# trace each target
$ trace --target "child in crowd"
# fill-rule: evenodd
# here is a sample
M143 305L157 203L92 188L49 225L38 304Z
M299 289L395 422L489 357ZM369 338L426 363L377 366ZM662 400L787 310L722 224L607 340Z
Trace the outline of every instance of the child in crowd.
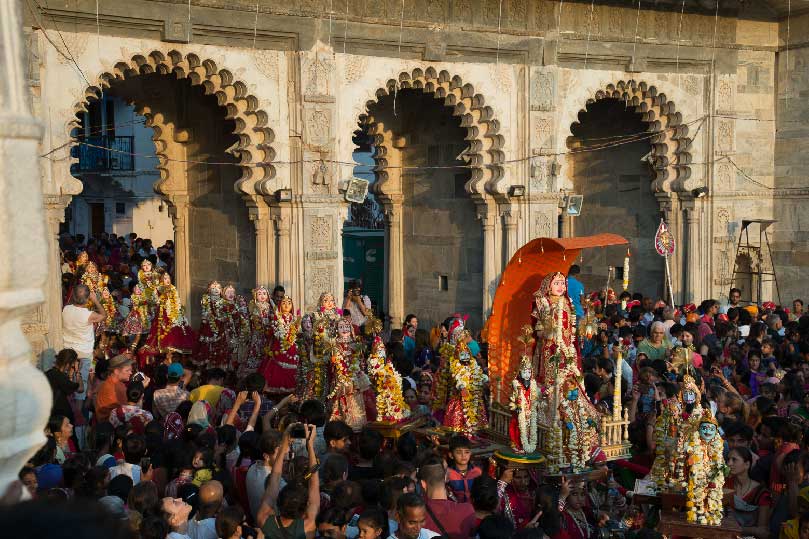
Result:
M449 442L449 447L451 462L447 470L447 483L450 490L456 501L461 502L469 502L472 483L476 478L482 476L482 470L471 463L472 451L471 453L472 446L471 441L466 436L458 434L452 437Z

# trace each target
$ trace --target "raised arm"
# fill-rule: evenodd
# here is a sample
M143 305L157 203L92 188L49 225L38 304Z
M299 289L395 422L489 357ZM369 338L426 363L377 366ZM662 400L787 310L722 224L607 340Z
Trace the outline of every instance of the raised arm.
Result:
M93 305L93 312L89 315L88 319L88 323L93 324L99 323L103 321L107 318L107 314L97 297L96 293L91 291L89 298Z
M285 431L279 448L272 466L270 481L262 500L256 515L256 523L261 527L268 517L274 515L282 477L284 460L289 450L290 442L290 435L291 427L296 423L292 423Z
M254 406L245 431L255 430L254 429L260 411L261 405L261 397L259 391L253 391L252 397L254 402Z
M317 469L319 464L315 453L314 442L316 435L316 429L315 425L305 424L307 439L307 445L309 461L309 473L308 496L307 507L304 522L304 531L313 533L316 529L316 518L319 512L320 507L319 474Z
M226 425L233 425L238 414L240 408L247 398L247 391L242 391L238 393L238 394L233 406L229 412L225 422Z

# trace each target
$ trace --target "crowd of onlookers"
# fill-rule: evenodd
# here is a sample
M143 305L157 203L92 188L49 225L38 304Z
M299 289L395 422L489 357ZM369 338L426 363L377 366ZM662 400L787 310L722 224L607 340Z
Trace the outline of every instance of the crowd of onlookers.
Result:
M606 411L612 406L617 353L623 353L620 393L630 418L631 459L592 464L598 472L587 478L545 478L534 470L498 468L474 456L485 449L484 441L459 435L439 439L426 431L388 440L369 426L356 433L341 421L329 421L326 403L265 393L266 380L258 373L239 378L218 368L196 371L187 357L159 358L149 375L140 372L124 344L104 350L94 347L89 372L74 349L62 350L47 375L54 394L46 444L19 473L20 483L34 500L0 509L0 525L13 536L82 536L174 539L343 537L412 539L434 537L589 539L612 534L656 539L657 511L632 499L636 480L648 477L655 455L654 425L664 400L678 397L685 361L701 390L702 407L711 409L721 427L734 502L725 509L748 537L809 539L809 320L799 299L787 308L769 303L744 306L734 288L726 305L713 300L674 308L640 295L597 294L590 298L590 320L584 295L573 298L583 328L580 341L587 398ZM432 416L432 376L440 361L436 348L450 321L428 331L410 314L403 327L390 330L387 352L403 379L403 394L414 413ZM107 237L80 246L102 266L120 266L120 291L128 288L144 255L171 268L171 244L155 249L145 239ZM485 370L486 366L485 332L468 346ZM65 238L66 261L70 262L73 238Z

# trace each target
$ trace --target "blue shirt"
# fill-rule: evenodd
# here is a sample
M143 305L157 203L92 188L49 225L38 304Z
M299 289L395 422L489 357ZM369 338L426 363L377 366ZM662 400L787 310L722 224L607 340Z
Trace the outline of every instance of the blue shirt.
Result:
M583 318L584 314L581 302L581 297L584 293L585 289L583 283L573 277L568 277L567 281L568 283L568 294L575 309L577 318Z

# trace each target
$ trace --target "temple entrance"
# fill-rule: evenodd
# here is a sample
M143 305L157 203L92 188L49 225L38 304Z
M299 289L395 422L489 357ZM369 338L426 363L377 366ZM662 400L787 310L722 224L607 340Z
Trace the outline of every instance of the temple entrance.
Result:
M483 238L474 203L465 189L471 177L460 154L469 146L466 140L467 130L442 99L436 99L434 94L414 89L400 89L395 95L383 95L367 111L384 130L384 137L393 141L386 160L399 163L401 198L396 194L388 204L400 211L403 308L405 313L419 313L421 328L439 323L453 312L469 313L473 329L481 326L483 274ZM393 248L389 234L386 249ZM381 199L392 196L386 190ZM389 279L390 265L386 265L386 271Z
M660 216L658 203L653 194L651 183L653 177L650 162L651 145L647 133L648 126L632 108L628 108L623 100L608 98L589 103L585 111L579 112L579 121L571 127L572 135L567 141L571 152L567 157L575 192L584 195L584 199L581 215L572 219L570 228L572 236L584 236L607 232L618 234L629 240L631 253L629 290L658 298L663 293L664 273L664 261L654 252L653 241ZM583 281L588 289L599 289L605 287L609 265L616 268L615 278L610 286L620 292L626 249L621 246L583 252L581 262Z
M73 134L79 142L73 153L80 159L71 172L85 183L83 197L93 197L95 193L112 193L104 228L108 232L124 233L134 231L141 237L152 239L157 248L167 239L175 240L176 269L174 280L193 322L198 322L200 297L211 279L232 283L244 294L255 285L255 230L244 204L233 188L242 175L236 156L239 137L235 134L236 124L228 110L219 104L215 95L207 95L202 85L193 85L191 79L166 74L151 73L113 79L100 96L86 103L87 111L77 114L79 122ZM138 219L137 206L154 203L156 218ZM122 213L128 228L118 231L108 216ZM100 140L91 127L96 114L104 120ZM137 194L143 195L144 201L134 202ZM132 118L124 127L127 110ZM74 209L67 213L75 218L78 212ZM119 111L111 122L110 111ZM164 196L154 197L155 190ZM182 231L184 242L177 236ZM82 202L78 196L74 206Z

